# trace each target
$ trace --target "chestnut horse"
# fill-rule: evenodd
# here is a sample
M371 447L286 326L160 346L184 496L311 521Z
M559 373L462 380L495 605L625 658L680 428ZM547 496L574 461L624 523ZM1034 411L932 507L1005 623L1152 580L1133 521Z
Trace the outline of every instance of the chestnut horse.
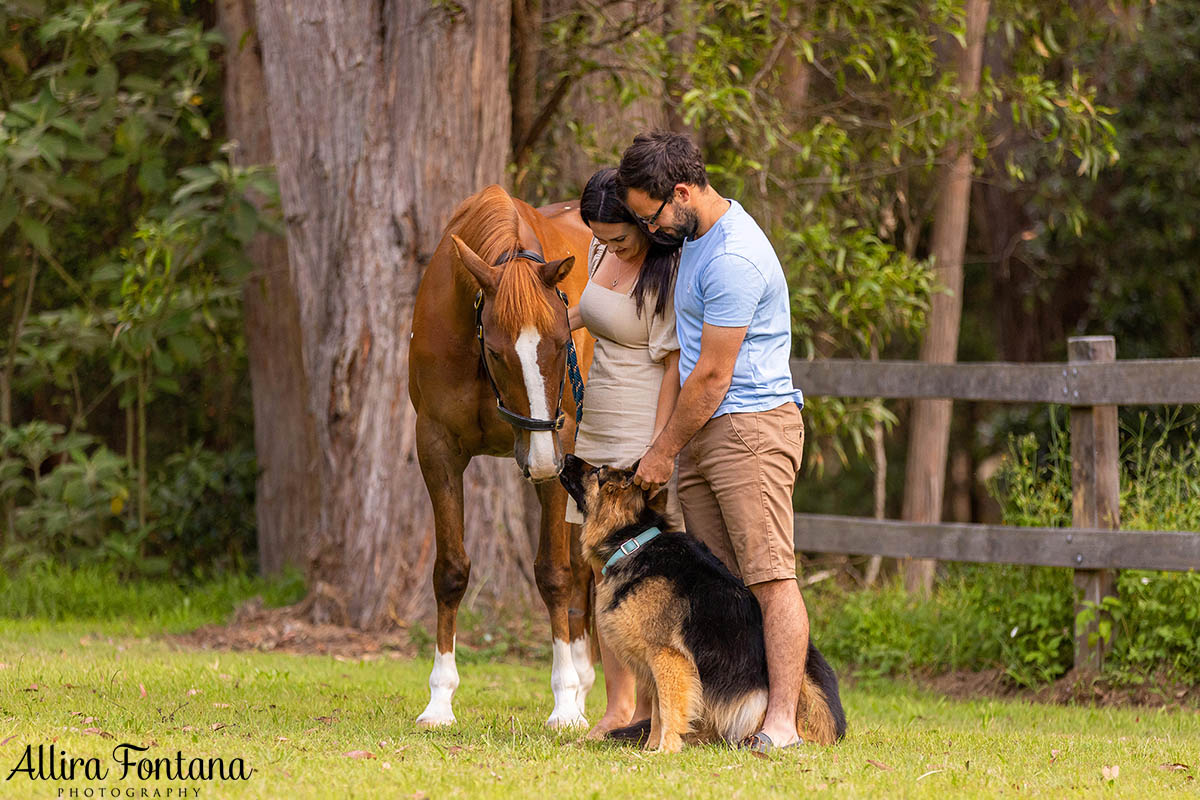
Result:
M453 724L452 697L459 682L454 653L457 609L467 587L471 565L463 545L463 472L475 455L513 456L525 477L534 483L541 510L539 545L535 563L535 581L548 610L552 634L554 708L546 724L555 727L586 725L582 706L595 676L586 631L586 567L579 563L573 573L569 529L564 519L567 496L557 479L565 451L574 447L575 403L569 386L564 390L569 330L565 303L576 304L587 281L586 257L590 234L575 211L563 204L544 215L493 184L467 199L456 209L417 291L409 361L410 396L417 413L416 439L421 470L433 505L436 531L436 555L433 577L437 608L436 654L429 682L431 700L416 722L429 726ZM581 370L591 362L592 341L580 330L574 338ZM581 613L568 614L573 594Z

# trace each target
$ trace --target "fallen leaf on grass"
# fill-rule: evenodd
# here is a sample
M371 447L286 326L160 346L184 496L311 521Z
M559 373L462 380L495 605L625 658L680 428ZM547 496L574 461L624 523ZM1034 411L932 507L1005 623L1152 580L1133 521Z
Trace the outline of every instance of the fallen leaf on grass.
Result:
M187 696L193 696L197 694L201 693L201 690L194 688L192 688L187 691Z
M8 737L2 741L0 741L0 746L4 746L16 738L16 734Z
M1103 779L1112 782L1119 776L1120 768L1117 764L1110 766L1102 766L1102 773Z
M895 768L888 765L878 761L871 759L867 759L867 763L880 769L886 771L891 771Z
M5 663L0 663L0 669L6 669L10 666L9 665Z
M217 722L212 724L211 728L214 732L222 729L228 727L227 723Z
M342 754L345 756L354 759L373 759L376 757L372 752L363 750L354 750Z
M39 690L39 686L36 684L32 684L27 688L22 691L29 692L36 692Z
M314 719L327 725L331 725L338 721L338 718L331 716L322 716L314 718Z
M230 704L226 703L213 703L213 706L217 708L227 708L231 707Z
M409 796L408 800L427 800L428 795L422 791L417 791Z
M147 691L144 684L139 684L140 693L140 697L144 699L147 697Z
M1171 771L1186 771L1191 769L1189 765L1176 762L1177 763L1161 764L1160 769Z
M93 727L83 728L82 733L89 734L98 735L102 738L111 739L116 739L113 735L98 728Z
M392 765L388 762L384 761L385 762L381 762L381 767L384 769L391 769Z

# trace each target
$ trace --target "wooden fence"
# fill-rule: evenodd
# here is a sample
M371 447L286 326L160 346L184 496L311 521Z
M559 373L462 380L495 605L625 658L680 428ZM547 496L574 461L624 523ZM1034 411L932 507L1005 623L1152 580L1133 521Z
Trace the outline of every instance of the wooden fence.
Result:
M948 523L926 523L839 516L795 514L797 551L862 554L958 561L1068 567L1074 568L1078 610L1114 592L1114 569L1200 570L1200 532L1119 531L1119 457L1117 407L1121 405L1200 404L1200 359L1116 361L1114 337L1079 337L1069 339L1067 364L982 363L937 365L918 362L881 362L838 360L792 362L793 379L806 395L898 399L934 398L1012 403L1055 403L1069 406L1074 518L1070 528L1041 528ZM1098 671L1103 655L1101 647L1088 645L1098 620L1075 630L1075 667Z

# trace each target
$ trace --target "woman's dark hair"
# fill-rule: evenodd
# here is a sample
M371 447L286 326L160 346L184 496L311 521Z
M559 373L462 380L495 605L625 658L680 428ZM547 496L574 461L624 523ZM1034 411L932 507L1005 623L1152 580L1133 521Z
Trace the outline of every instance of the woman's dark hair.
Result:
M663 316L669 294L673 289L680 253L680 244L662 244L656 240L625 205L618 190L617 171L614 167L598 170L589 180L581 197L580 214L585 224L596 222L614 224L626 223L636 226L649 241L649 247L639 273L639 277L632 293L636 303L637 316L642 317L646 295L652 292L656 298L654 315Z

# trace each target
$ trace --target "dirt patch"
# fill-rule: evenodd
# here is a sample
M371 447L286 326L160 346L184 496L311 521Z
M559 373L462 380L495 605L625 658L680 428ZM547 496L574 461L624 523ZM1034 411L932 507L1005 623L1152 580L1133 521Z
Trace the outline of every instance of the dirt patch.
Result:
M240 607L229 624L205 626L189 633L167 637L170 642L180 647L199 649L245 651L249 650L283 652L306 655L319 654L357 660L371 660L379 658L412 658L416 653L416 647L405 628L390 632L368 632L330 624L314 624L301 618L293 607L267 610L257 598Z

